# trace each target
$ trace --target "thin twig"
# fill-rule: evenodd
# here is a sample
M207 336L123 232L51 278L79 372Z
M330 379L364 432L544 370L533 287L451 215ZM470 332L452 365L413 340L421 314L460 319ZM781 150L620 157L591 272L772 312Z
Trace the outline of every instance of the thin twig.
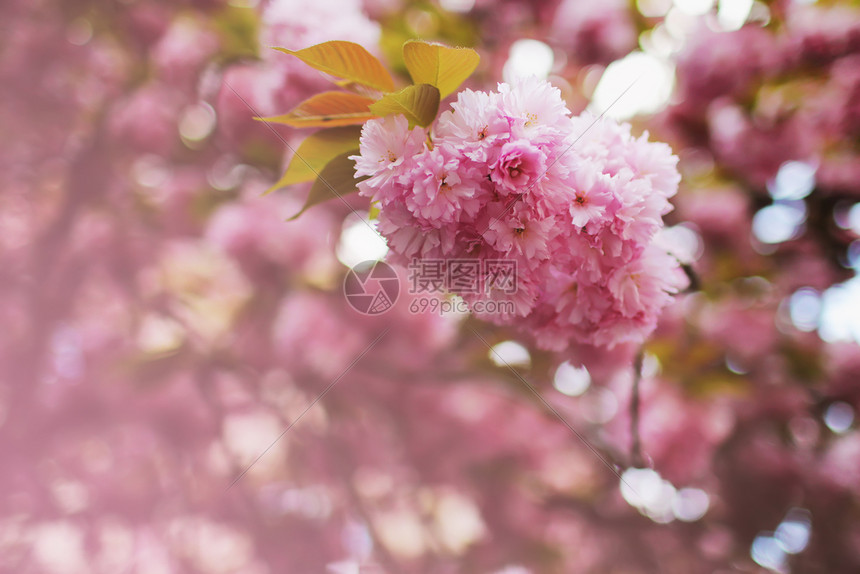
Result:
M631 466L638 468L644 468L644 458L642 452L640 429L640 384L642 376L642 371L644 354L641 349L637 353L633 366L633 380L631 392L630 409L631 456L630 454Z

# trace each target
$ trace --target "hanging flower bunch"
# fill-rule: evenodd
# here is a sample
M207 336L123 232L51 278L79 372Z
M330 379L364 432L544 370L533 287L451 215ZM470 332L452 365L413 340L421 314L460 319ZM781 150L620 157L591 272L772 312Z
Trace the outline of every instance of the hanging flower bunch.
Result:
M404 47L404 59L415 84L393 94L391 78L374 58L352 43L329 43L293 53L324 72L343 78L342 71L319 65L319 55L333 45L344 63L351 57L372 63L379 76L356 83L384 93L377 100L366 93L331 92L316 96L286 116L271 119L297 126L363 124L360 135L354 127L322 131L306 139L278 186L296 182L295 173L309 178L316 171L307 156L325 147L325 164L308 199L308 206L336 192L327 176L371 199L378 212L378 230L388 240L392 259L405 265L424 260L442 261L447 266L481 262L478 280L452 289L476 309L488 308L476 302L511 301L482 316L493 323L516 325L545 349L562 350L574 343L611 347L624 342L640 343L654 330L660 311L687 282L678 261L659 244L658 236L680 180L675 157L667 144L648 141L648 134L632 137L629 125L585 114L572 117L558 90L546 81L530 78L499 84L495 92L460 91L450 109L437 117L440 98L454 92L479 63L475 51L409 41ZM513 263L515 284L499 282L493 270L498 262ZM335 99L342 105L310 119L311 103ZM356 84L355 73L344 83ZM344 170L355 179L343 178Z

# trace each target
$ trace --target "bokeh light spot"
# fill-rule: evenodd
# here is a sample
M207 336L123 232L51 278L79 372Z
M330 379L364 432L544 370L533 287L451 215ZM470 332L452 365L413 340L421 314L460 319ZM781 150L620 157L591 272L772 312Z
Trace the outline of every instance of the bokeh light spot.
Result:
M825 342L852 341L860 342L860 280L856 277L848 281L832 286L825 291L822 296L819 324L819 334Z
M824 416L824 421L828 428L835 433L840 434L847 432L851 427L854 421L854 409L847 403L840 401L831 404L827 409Z
M602 114L621 120L631 118L639 114L653 113L665 107L671 95L674 84L674 68L663 60L643 52L634 52L620 60L611 63L604 72L595 89L591 109L596 114Z
M818 322L821 310L821 299L819 293L815 289L809 288L801 288L792 295L789 301L789 309L791 320L797 329L807 332L815 330L818 326Z
M503 69L503 77L507 83L521 77L534 76L543 79L548 77L552 69L554 61L554 56L552 48L546 44L537 40L529 39L516 40L511 46L508 58Z
M93 36L93 29L92 25L88 19L81 17L82 18L77 18L71 22L67 30L66 35L67 40L72 44L78 46L83 46L90 42Z
M375 231L376 225L375 221L369 221L361 214L357 215L353 214L346 218L336 251L337 258L347 267L352 267L364 261L373 260L382 260L388 252L388 247L384 239Z
M801 202L780 202L763 208L756 213L753 219L752 229L755 236L760 242L767 244L775 244L787 241L795 237L806 216L805 205Z
M776 175L767 185L770 195L776 200L797 200L805 198L812 192L816 184L816 166L806 162L790 161L782 164Z
M736 30L741 28L747 20L754 4L754 0L720 0L717 16L718 23L723 30L730 31Z
M860 235L860 203L855 203L848 212L848 216L847 220L848 226L852 231Z
M795 508L790 510L786 517L779 525L774 535L774 539L778 542L783 551L789 554L796 554L802 552L807 546L809 541L811 530L811 524L810 513L804 509Z
M531 363L531 356L527 349L520 343L513 341L504 341L493 346L489 353L489 357L494 364L499 367L512 366L517 366L528 367Z
M753 560L762 567L778 572L785 572L786 560L787 555L778 542L773 536L767 535L759 535L755 539L752 545L750 554Z
M585 392L589 387L591 383L591 376L586 367L576 367L566 361L557 368L555 373L553 383L557 391L569 396L578 396Z
M710 501L709 497L705 491L695 488L682 488L676 494L673 501L672 507L675 517L681 521L692 522L699 520L705 515L709 507Z
M593 388L590 392L583 396L580 403L583 410L583 415L585 419L594 424L602 424L611 420L618 413L618 401L614 394L611 390L604 388Z
M474 8L476 0L440 0L440 5L443 9L451 12L466 13L470 11Z
M202 102L186 108L179 122L179 131L182 138L186 143L190 143L201 141L210 135L215 128L216 120L215 110L207 103Z

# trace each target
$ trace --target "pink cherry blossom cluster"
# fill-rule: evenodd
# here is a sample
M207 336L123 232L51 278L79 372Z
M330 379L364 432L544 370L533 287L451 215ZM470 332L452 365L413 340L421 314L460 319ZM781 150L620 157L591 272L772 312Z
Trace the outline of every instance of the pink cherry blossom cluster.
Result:
M675 157L667 144L648 142L647 135L632 137L629 125L584 114L572 117L556 88L546 81L528 77L510 84L500 83L496 92L464 91L429 131L410 127L402 115L372 120L364 125L356 168L360 193L379 205L379 231L388 239L393 259L402 263L424 259L516 260L516 290L493 288L493 277L484 277L479 293L459 292L467 301L508 299L514 302L515 313L484 317L497 324L515 324L533 336L540 347L562 351L573 342L611 347L621 342L641 342L655 327L659 312L687 280L677 261L656 241L680 180Z

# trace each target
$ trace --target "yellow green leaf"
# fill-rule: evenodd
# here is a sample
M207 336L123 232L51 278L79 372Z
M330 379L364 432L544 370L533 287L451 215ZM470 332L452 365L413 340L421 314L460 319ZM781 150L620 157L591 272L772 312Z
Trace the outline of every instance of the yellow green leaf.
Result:
M442 45L413 40L406 42L403 46L403 53L405 64L415 84L426 83L437 87L442 98L455 91L463 81L471 75L478 65L480 58L477 52L469 48L453 48Z
M344 41L330 41L295 51L279 47L275 49L288 54L294 55L313 68L339 78L370 87L381 92L390 92L394 90L394 83L390 74L380 62L364 48L356 43Z
M357 148L338 155L325 166L312 186L304 205L301 210L288 220L294 220L311 207L330 199L344 196L357 190L356 184L366 178L355 179L355 162L348 157L352 155L357 155L359 152Z
M396 93L386 95L370 106L370 111L379 116L386 116L396 114L402 114L406 116L411 127L415 125L426 127L433 122L437 114L440 102L440 92L436 87L428 84L419 84L410 86Z
M344 92L325 92L311 97L300 104L287 114L260 119L268 122L285 124L295 128L314 127L335 127L349 125L358 125L376 116L369 109L369 105L375 101L371 98L356 94Z
M334 158L342 153L353 150L358 147L361 128L357 126L347 126L321 130L307 137L298 147L285 172L278 182L271 187L266 193L290 185L310 181L317 177L320 171Z

